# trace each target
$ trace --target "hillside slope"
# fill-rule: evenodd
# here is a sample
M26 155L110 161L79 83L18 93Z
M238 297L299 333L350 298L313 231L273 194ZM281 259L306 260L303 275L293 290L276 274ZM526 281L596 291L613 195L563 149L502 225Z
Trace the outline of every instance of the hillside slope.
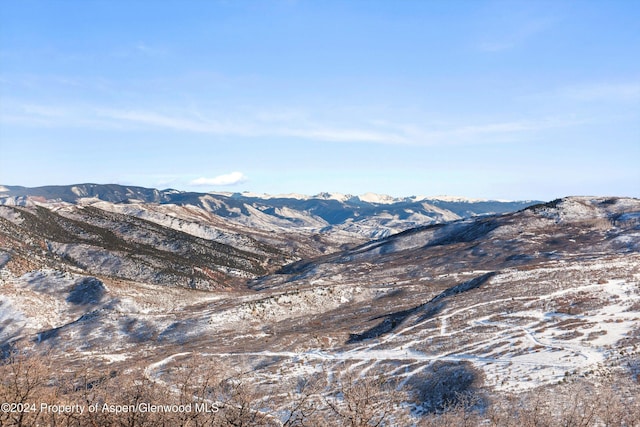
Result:
M124 257L151 256L160 251L187 258L196 253L204 259L220 255L200 241L130 216L125 222L119 215L88 206L50 210L40 219L27 208L1 207L2 245L0 280L0 337L5 347L20 342L64 356L59 363L72 365L81 359L120 373L131 369L132 361L147 377L167 386L176 381L175 374L194 356L201 371L240 372L249 377L256 396L269 396L275 384L284 384L317 374L337 376L381 371L394 377L417 398L416 411L438 411L447 396L470 392L491 396L548 389L580 378L598 384L614 376L635 381L640 342L640 200L623 198L569 197L511 213L467 219L413 229L342 251L284 265L275 273L247 280L252 289L237 287L208 291L164 286L146 276L127 277L90 273L74 259L89 256L76 251L64 252L67 261L61 262L60 251L67 249L66 235L90 244L106 246L117 240ZM226 253L230 262L239 257L247 268L259 268L271 249L256 244L251 251ZM444 373L448 379L441 395L424 389ZM285 404L274 397L271 405Z

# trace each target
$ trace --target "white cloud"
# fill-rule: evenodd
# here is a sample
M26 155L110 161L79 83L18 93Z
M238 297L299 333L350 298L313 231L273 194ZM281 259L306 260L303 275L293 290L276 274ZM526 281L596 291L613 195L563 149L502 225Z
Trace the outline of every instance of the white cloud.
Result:
M248 178L241 172L235 171L230 173L217 176L213 178L209 178L201 177L191 181L189 184L196 186L229 186L239 184L247 181Z

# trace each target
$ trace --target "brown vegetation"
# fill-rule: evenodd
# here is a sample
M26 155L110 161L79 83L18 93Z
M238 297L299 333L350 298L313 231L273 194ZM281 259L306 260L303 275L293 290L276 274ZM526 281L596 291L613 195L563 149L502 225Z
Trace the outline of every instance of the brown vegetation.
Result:
M632 379L604 379L597 385L581 380L536 390L529 393L488 398L484 392L473 387L478 373L462 365L445 365L403 387L392 378L377 371L364 376L357 375L347 367L334 377L321 373L298 378L297 382L276 383L268 394L260 393L247 373L225 378L220 372L195 373L193 361L176 369L173 376L174 387L147 377L142 369L133 369L129 372L99 372L85 365L72 371L54 369L48 356L30 356L22 352L13 352L6 357L0 367L0 402L10 404L0 411L0 426L248 426L316 426L325 425L359 427L374 426L470 426L483 425L512 427L555 426L631 426L640 424L640 404L637 400L638 383ZM636 373L637 361L631 361L628 369Z

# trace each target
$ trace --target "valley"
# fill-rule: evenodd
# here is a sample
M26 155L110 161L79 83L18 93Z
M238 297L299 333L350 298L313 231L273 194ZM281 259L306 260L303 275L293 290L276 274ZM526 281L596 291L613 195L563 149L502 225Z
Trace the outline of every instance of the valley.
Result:
M309 398L319 410L314 416L339 417L348 401L347 388L383 377L377 389L394 407L384 425L424 425L470 397L476 415L487 417L500 401L563 391L576 386L604 389L614 380L617 399L636 413L640 359L640 200L614 197L569 197L546 203L524 203L449 201L427 206L427 201L402 200L391 203L374 203L357 199L272 199L234 195L191 195L157 190L74 186L69 189L7 189L0 201L0 343L6 358L17 348L45 355L58 371L71 372L84 365L96 376L109 374L114 379L137 375L171 394L179 394L187 372L196 383L206 377L233 381L251 395L251 414L263 414L262 425L297 425L284 415L293 403ZM328 384L340 384L343 398L339 400ZM222 394L207 398L222 406Z

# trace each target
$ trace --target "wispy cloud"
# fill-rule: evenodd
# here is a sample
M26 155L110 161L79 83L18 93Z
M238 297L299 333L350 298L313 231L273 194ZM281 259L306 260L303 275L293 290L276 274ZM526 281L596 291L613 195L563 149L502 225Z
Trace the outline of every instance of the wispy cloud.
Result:
M246 182L248 179L243 173L238 171L235 171L230 173L221 175L211 178L202 177L192 180L188 185L197 186L230 186L235 185Z
M562 96L580 101L636 101L640 100L640 82L627 82L623 83L595 83L571 86L564 88L559 91Z
M498 52L510 50L515 48L551 27L557 20L553 18L543 18L539 19L534 19L523 22L516 26L512 24L505 28L492 29L490 34L480 37L477 46L478 50L485 52Z
M148 111L132 110L100 110L101 117L124 121L134 124L191 132L252 137L269 136L295 137L304 139L340 142L368 142L391 143L405 143L409 142L405 137L399 134L378 129L367 129L343 127L322 123L317 123L307 120L294 120L302 124L286 122L282 120L282 116L274 115L278 120L266 120L267 115L263 112L254 117L250 116L241 121L211 119L199 112L191 116L175 116Z
M160 46L152 45L142 41L120 46L109 52L104 53L110 57L121 59L125 58L129 59L138 58L149 58L147 59L159 58L167 56L170 52L165 48Z
M476 136L486 134L492 135L505 134L512 134L526 132L536 132L549 129L568 127L583 124L583 120L572 118L548 117L531 120L510 121L502 122L497 122L478 125L464 126L453 130L447 133L453 134Z
M316 115L303 112L267 113L263 110L235 112L176 110L170 112L147 109L121 109L84 106L63 107L26 103L18 105L3 106L0 116L0 122L17 124L22 126L63 127L127 130L168 130L180 132L253 138L270 137L292 138L302 140L353 143L368 143L410 145L442 145L466 143L483 143L500 140L517 140L533 133L549 129L579 125L580 121L570 117L543 117L524 120L500 119L483 122L469 121L459 118L446 124L437 124L395 121L389 118L384 120L365 119L362 114L356 114L352 120L354 124L349 126L343 124L344 119L338 115Z
M345 127L327 123L315 122L305 117L295 115L294 120L282 120L285 116L273 113L277 120L266 120L267 115L263 112L253 117L249 113L242 122L208 119L206 115L199 113L194 117L174 116L152 112L138 111L111 111L100 113L109 118L127 121L133 124L191 132L251 137L274 136L298 138L308 140L338 142L363 142L389 144L430 145L439 145L472 141L477 138L485 141L493 137L513 136L519 133L534 132L554 128L572 126L579 124L575 119L547 118L513 121L497 121L475 124L454 124L435 130L426 125L401 125L391 122L372 122L356 127Z
M58 128L63 127L97 129L107 129L122 128L121 124L111 120L106 120L93 113L92 107L86 107L82 108L61 105L25 103L10 99L4 99L0 106L0 123L17 125L28 127L35 127Z
M138 42L135 46L135 50L139 52L148 56L159 56L164 55L167 53L166 49L154 46L150 46L149 44L142 42Z
M598 108L599 105L607 105L606 110L612 113L611 104L616 104L623 108L627 108L630 103L636 103L640 102L640 81L629 80L627 81L604 81L586 82L564 85L544 91L523 96L521 99L528 102L534 102L538 104L553 104L557 106L562 105L564 109L568 105L575 107L584 104L591 104L591 108ZM602 118L602 112L598 111L597 115ZM595 110L591 115L596 115Z
M100 109L96 111L100 117L117 121L152 127L163 128L167 128L181 131L225 134L226 133L239 133L240 129L234 126L224 125L222 123L212 120L204 120L200 118L186 117L158 113L153 111L134 110ZM244 132L248 131L245 128Z

